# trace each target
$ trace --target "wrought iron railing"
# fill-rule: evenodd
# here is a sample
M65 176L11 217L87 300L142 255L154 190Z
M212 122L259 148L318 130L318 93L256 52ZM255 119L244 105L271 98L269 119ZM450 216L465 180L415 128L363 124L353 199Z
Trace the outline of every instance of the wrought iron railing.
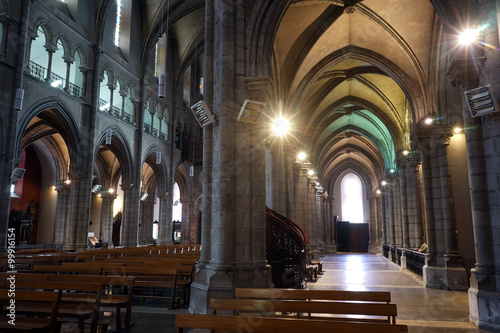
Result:
M102 99L99 99L98 105L99 111L106 112L109 110L109 102L106 101Z
M45 81L46 77L46 68L32 61L29 62L30 75L41 81Z
M266 209L266 225L267 235L266 258L271 267L272 279L275 286L279 288L303 288L305 284L306 254L305 250L306 236L303 230L296 224L287 218L268 208Z
M63 90L65 86L65 82L66 80L61 76L52 72L50 74L50 80L49 78L50 84L51 86L58 89Z
M127 113L124 113L122 117L123 117L123 120L127 123L131 124L132 122L132 115Z
M404 249L400 248L396 248L397 259L397 263L400 267L401 266L401 262L402 254L403 253L402 250Z
M383 257L384 255L384 257L389 259L390 247L389 245L385 245L385 243L382 247Z
M152 134L154 136L158 136L158 129L154 128L153 127L151 135Z
M118 118L120 117L121 113L121 112L120 108L116 107L117 106L112 106L112 115Z
M82 89L82 88L71 82L69 82L69 87L68 85L69 91L69 93L74 96L78 98L81 97Z
M163 141L167 141L167 137L165 133L160 133L160 139Z
M418 275L423 276L423 268L425 264L425 254L416 251L405 249L406 263L406 268L410 271Z
M144 133L150 134L151 130L151 125L145 123L144 126Z

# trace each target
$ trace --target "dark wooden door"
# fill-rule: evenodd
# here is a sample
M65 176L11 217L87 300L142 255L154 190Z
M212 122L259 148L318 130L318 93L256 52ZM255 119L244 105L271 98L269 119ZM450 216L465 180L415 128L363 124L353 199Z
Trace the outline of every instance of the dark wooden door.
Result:
M337 224L337 252L349 252L351 251L351 247L350 243L351 241L350 230L350 223L348 222L338 221Z
M369 238L369 227L368 223L350 223L350 252L359 252L366 253L368 252Z

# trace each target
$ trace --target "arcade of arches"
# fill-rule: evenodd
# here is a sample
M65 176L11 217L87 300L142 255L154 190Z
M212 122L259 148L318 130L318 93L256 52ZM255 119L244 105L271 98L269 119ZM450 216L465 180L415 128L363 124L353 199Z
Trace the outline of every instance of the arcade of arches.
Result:
M266 205L300 225L308 236L307 248L316 258L343 250L336 226L347 223L366 233L365 252L382 253L384 248L416 250L427 244L423 280L428 288L469 291L470 321L484 329L500 330L500 113L495 95L499 95L500 4L496 1L454 0L288 0L278 1L256 0L101 0L0 0L0 108L0 235L3 252L7 247L7 227L16 227L16 246L51 247L78 251L93 245L87 237L96 236L98 246L129 246L177 242L202 244L201 258L191 290L190 312L206 312L211 295L230 295L236 286L269 286L270 270L266 262ZM290 127L286 133L273 133L272 121L283 117ZM213 118L196 119L191 107L197 103ZM472 41L459 38L467 28Z

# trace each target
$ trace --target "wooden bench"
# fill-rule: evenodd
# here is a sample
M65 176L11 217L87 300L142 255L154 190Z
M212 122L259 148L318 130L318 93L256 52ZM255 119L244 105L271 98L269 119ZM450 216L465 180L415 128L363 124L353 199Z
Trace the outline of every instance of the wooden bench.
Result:
M297 289L262 288L235 288L235 298L273 299L298 300L317 300L340 301L373 302L385 303L389 304L391 301L391 296L390 292L380 291L358 291L336 290L319 290Z
M101 300L104 288L103 284L93 283L71 282L34 281L15 280L16 292L22 290L40 290L63 291L57 318L61 322L68 322L77 319L80 333L84 333L85 320L91 320L91 333L97 333L98 329L98 325L101 325L103 333L107 331L107 323L99 323ZM16 313L23 314L36 314L45 316L51 313L51 308L36 302L27 302L20 304L16 304Z
M101 298L101 306L115 308L116 326L117 330L132 326L131 320L133 287L134 281L134 277L110 276L87 275L83 276L78 275L56 274L24 273L19 273L15 275L17 281L42 281L63 282L86 283L97 283L105 286L106 291ZM126 310L124 325L122 327L121 313L121 308ZM0 279L8 278L10 275L6 273L0 273ZM117 287L122 289L119 293L113 292ZM76 301L76 296L73 296L72 300Z
M248 314L267 316L294 316L298 318L321 319L327 320L388 323L392 324L396 324L397 308L395 304L368 303L340 302L332 301L311 301L289 300L249 299L210 299L210 306L213 315L221 310L232 311L235 315Z
M135 277L134 284L134 290L139 292L134 292L133 297L137 297L143 299L147 298L166 299L170 299L170 304L169 308L174 308L176 303L177 283L179 272L179 270L175 268L151 266L116 267L110 266L104 266L101 274L108 276L122 276Z
M0 300L8 304L14 299L16 307L15 317L10 317L8 310L6 315L0 315L0 331L4 333L55 333L57 330L57 321L58 313L61 297L61 292L25 290L16 290L14 296L9 289L0 289ZM33 314L27 313L23 315L17 311L17 306L19 306L21 302L35 302L38 304L44 304L49 311L48 316L42 317L37 317ZM11 324L13 318L15 318L15 325Z
M270 333L284 332L291 333L318 332L366 333L393 333L408 332L407 325L401 325L374 323L339 322L335 321L308 319L275 318L248 316L203 315L194 314L177 314L175 322L176 332L180 333L184 332L183 328L193 328L239 332Z

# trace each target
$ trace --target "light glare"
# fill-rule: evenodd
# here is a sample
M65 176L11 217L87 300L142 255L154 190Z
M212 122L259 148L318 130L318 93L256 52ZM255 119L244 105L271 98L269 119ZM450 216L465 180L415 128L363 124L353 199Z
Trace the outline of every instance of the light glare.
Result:
M281 136L285 135L288 131L290 126L288 120L287 120L283 118L279 118L275 120L272 126L273 132L274 132L276 136Z
M460 34L459 39L459 43L463 45L469 45L475 41L479 35L480 29L467 29Z
M308 155L304 152L300 152L298 155L298 160L301 161L305 160L305 159L307 156Z

